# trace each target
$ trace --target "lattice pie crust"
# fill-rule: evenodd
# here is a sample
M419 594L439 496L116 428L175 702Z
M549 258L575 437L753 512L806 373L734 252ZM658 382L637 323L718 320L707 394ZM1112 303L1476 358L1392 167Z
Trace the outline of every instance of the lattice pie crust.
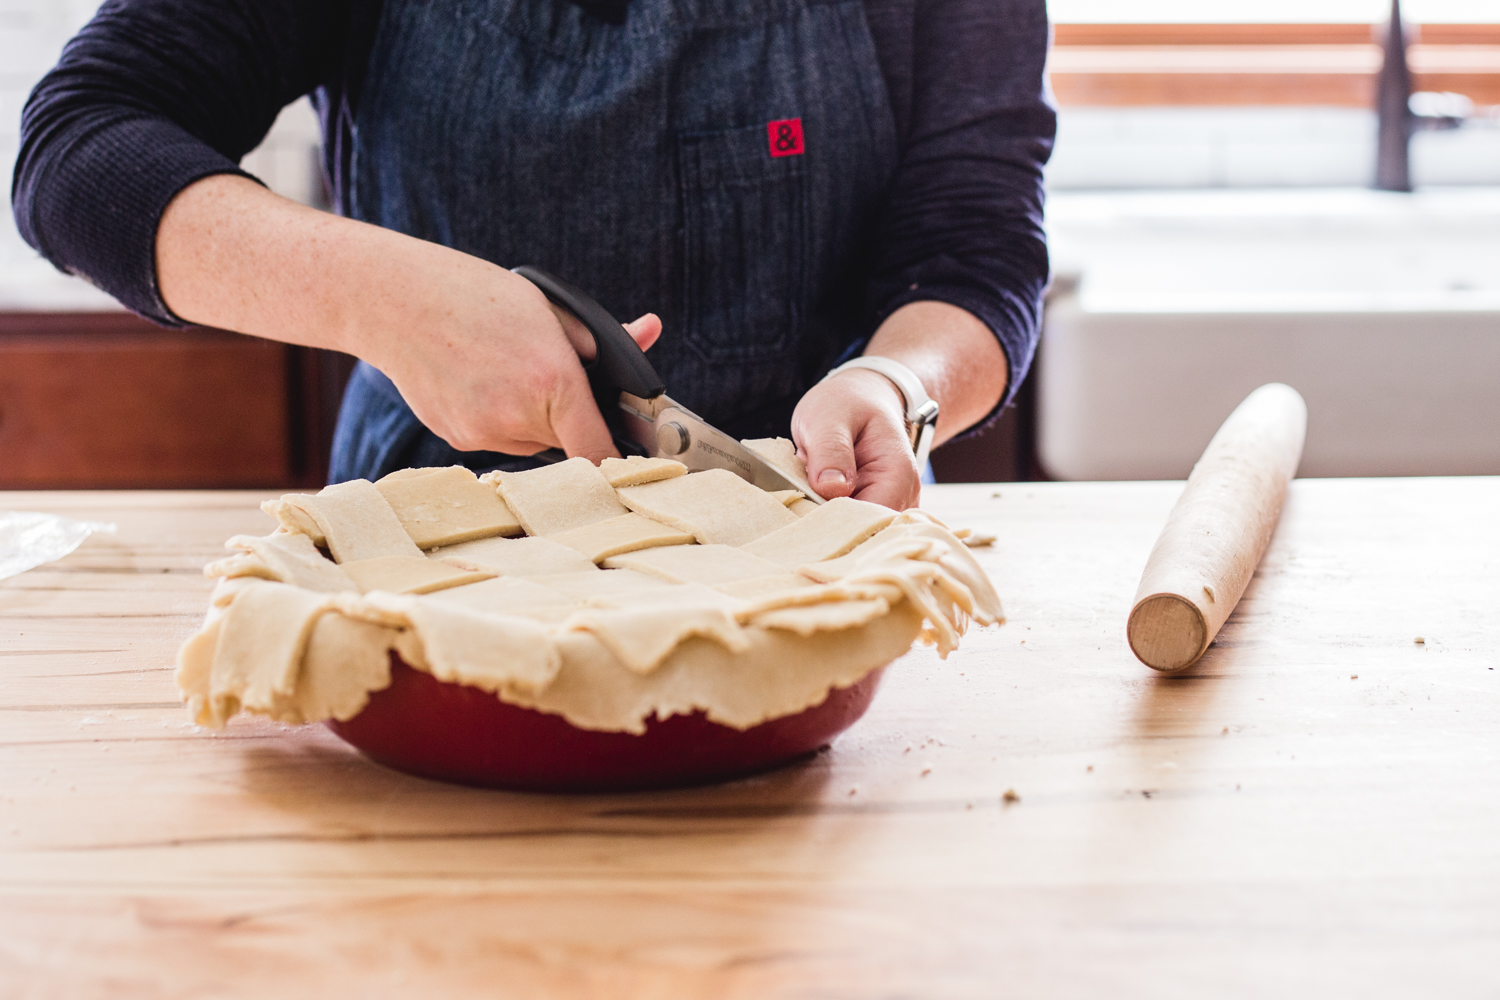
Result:
M354 717L390 680L389 651L437 678L479 687L510 703L558 714L580 728L641 733L648 718L702 710L714 721L742 729L813 706L925 640L947 655L971 620L988 625L1003 621L999 599L976 561L952 531L918 510L901 513L847 498L816 506L799 492L766 493L722 470L693 473L671 460L572 460L532 471L477 476L462 467L404 470L376 482L353 481L263 504L280 525L270 536L230 538L230 555L205 567L218 581L203 628L180 649L176 679L196 722L217 727L242 710L294 724Z

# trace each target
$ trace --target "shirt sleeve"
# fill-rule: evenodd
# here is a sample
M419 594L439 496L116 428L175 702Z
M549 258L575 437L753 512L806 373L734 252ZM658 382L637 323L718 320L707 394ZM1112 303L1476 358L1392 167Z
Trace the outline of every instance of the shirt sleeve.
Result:
M155 242L159 219L174 195L193 182L211 174L244 174L237 162L261 141L284 106L338 76L349 0L107 0L90 23L66 46L59 63L36 87L23 110L21 145L13 179L12 200L18 229L27 242L62 270L84 277L136 312L165 325L184 325L163 302L156 279Z
M1044 79L1049 34L1044 0L916 0L911 4L872 5L870 14L897 124L902 153L873 260L868 307L876 326L902 305L919 300L945 301L971 312L989 326L1005 351L1009 375L1007 391L998 406L973 431L989 425L1013 398L1028 371L1040 334L1042 297L1048 280L1048 259L1043 228L1043 171L1055 139L1056 117ZM904 33L896 30L897 19L910 19Z

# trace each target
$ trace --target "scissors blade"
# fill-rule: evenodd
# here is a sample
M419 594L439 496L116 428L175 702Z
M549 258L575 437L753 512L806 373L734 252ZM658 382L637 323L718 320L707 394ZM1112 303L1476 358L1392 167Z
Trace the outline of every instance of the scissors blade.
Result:
M644 449L648 456L671 458L681 462L691 470L726 469L765 491L797 490L816 503L824 503L821 497L800 487L736 439L722 432L664 394L648 399L621 392L619 403L626 435Z

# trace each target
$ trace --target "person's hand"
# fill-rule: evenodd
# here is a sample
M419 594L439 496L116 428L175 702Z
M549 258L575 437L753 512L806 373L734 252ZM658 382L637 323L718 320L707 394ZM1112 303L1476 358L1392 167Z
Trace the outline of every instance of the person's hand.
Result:
M855 369L843 372L811 388L799 402L792 419L792 436L806 462L810 483L824 499L848 496L902 510L918 505L920 498L920 475L904 424L904 402L898 390L884 376L869 370Z
M592 337L572 315L556 307L527 279L468 257L450 282L439 283L421 302L431 310L407 336L393 337L385 330L362 354L391 378L422 423L459 451L485 450L524 455L555 447L595 462L617 454L591 392L582 364L596 353ZM626 326L643 350L656 340L662 325L652 313Z

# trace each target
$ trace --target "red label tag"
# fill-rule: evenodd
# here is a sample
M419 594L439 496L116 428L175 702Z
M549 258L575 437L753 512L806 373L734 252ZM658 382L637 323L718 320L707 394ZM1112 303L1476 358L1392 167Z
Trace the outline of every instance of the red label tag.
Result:
M767 124L770 157L801 155L805 152L804 146L802 122L800 118L774 121Z

